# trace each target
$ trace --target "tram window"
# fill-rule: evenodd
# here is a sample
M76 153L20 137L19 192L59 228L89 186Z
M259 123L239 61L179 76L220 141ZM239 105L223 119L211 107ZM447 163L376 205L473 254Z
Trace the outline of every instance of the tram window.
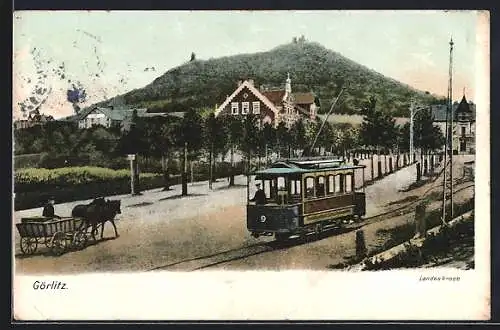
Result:
M352 175L348 174L350 175L345 175L345 191L347 192L351 192L352 190Z
M329 175L328 178L328 194L331 194L335 192L335 179L334 175Z
M320 177L317 177L316 197L320 197L325 195L325 177L321 176L319 176Z
M277 189L280 190L286 190L285 178L283 177L278 177L277 180Z
M290 202L300 202L301 200L301 181L299 180L291 180L290 183L290 199L289 197Z
M341 174L337 175L335 175L335 193L341 192L341 181L340 183L341 179Z
M290 183L290 191L292 195L300 195L301 191L301 181L299 180L291 180Z
M312 198L315 196L314 193L314 178L310 177L307 177L306 180L306 186L305 184L306 192L306 198Z
M264 183L264 191L267 199L271 198L271 184L270 180L265 180Z

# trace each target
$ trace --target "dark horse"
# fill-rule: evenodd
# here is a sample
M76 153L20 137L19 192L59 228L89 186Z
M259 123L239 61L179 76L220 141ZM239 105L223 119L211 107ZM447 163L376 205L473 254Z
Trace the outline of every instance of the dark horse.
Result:
M101 233L101 239L103 238L104 224L108 221L110 221L114 228L115 233L115 237L119 237L116 226L114 222L114 219L116 215L121 213L121 200L106 200L102 197L94 199L91 203L76 205L72 211L72 217L82 218L83 220L80 229L84 225L87 229L90 225L92 228L91 235L95 241L95 235L98 230L97 225L102 224Z

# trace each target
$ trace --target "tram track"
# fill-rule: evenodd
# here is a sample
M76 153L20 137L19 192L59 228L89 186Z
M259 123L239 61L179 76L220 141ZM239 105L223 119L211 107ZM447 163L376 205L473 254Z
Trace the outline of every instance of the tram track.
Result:
M331 237L335 230L335 235L346 233L386 219L411 213L414 211L414 207L425 199L435 189L439 187L436 183L442 176L444 169L443 167L438 173L430 182L432 185L417 199L397 208L380 213L370 217L364 218L362 222L357 222L337 228L330 226L325 228L334 228L334 230L326 230L318 235L308 235L280 242L277 241L261 242L203 256L186 259L154 267L147 270L148 271L168 270L171 271L193 271L205 269L238 260L265 253L297 246L326 238ZM454 193L467 189L475 185L472 183L454 190ZM449 167L449 163L445 166Z

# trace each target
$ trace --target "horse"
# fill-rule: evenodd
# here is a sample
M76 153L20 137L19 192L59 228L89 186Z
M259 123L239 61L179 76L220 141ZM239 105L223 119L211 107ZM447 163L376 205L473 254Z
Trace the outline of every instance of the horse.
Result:
M115 237L119 237L119 235L117 231L117 228L114 221L117 214L121 214L121 201L119 200L106 200L106 203L102 213L102 220L101 239L103 238L104 226L105 223L109 221L113 226L115 234Z
M101 235L101 239L103 238L104 226L105 222L110 221L114 227L115 237L119 237L116 226L114 222L115 215L121 213L121 200L106 200L102 197L94 199L90 204L80 204L75 206L72 211L72 216L82 218L83 220L80 226L80 230L83 226L92 227L92 231L91 231L93 239L95 240L95 235L98 230L97 225L102 224Z

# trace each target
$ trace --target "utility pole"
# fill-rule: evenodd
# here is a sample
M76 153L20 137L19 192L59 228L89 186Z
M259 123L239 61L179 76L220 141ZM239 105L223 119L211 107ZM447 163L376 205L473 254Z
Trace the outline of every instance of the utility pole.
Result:
M410 159L410 164L412 163L413 159L412 160L413 156L414 136L413 129L414 131L414 125L413 120L414 112L413 114L414 108L414 99L412 98L410 106L410 139L409 143L410 143L409 147Z
M453 197L453 152L454 122L453 104L452 83L452 74L453 76L452 67L452 53L454 44L452 38L451 38L449 43L450 47L449 64L449 78L448 93L448 97L449 109L451 117L450 136L450 147L451 151L450 156L450 199L451 217L452 219L454 214L453 210L454 206Z
M332 104L330 109L325 118L316 135L309 149L309 153L312 153L314 146L321 132L329 117L333 111L334 108L342 93L344 92L345 88L343 87L336 98Z
M186 196L187 194L187 142L184 142L183 161L182 180L181 194L182 196Z

